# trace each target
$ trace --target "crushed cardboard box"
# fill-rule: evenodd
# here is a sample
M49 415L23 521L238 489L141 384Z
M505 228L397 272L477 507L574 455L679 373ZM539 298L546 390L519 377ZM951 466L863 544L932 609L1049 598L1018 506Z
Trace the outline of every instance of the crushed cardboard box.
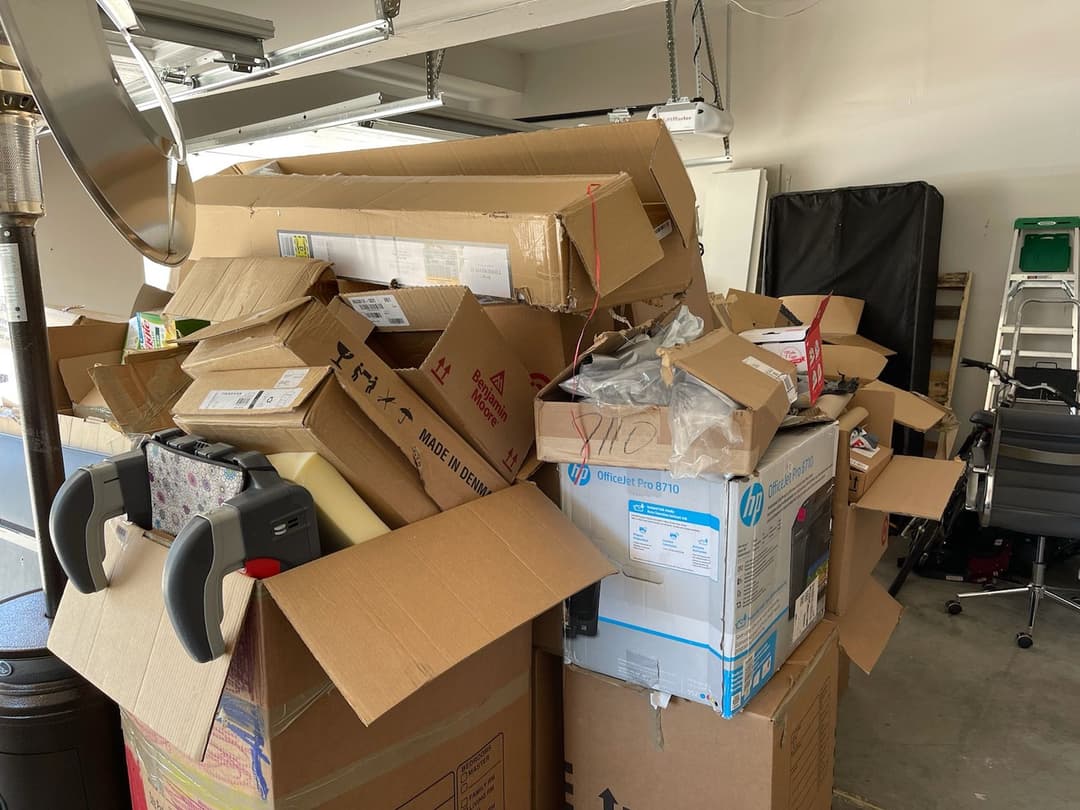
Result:
M190 433L264 453L314 451L330 462L377 515L390 527L399 527L436 514L439 508L425 492L414 468L377 426L352 402L326 366L285 368L254 368L209 372L199 375L173 408L175 422Z
M376 350L392 361L399 376L509 481L513 480L534 442L533 391L527 371L468 288L457 286L439 286L345 295L341 298L377 327L369 341Z
M186 655L165 616L160 584L166 549L133 525L117 522L125 542L110 541L106 565L111 587L91 595L67 588L50 633L49 649L119 704L153 754L165 752L162 772L139 760L143 789L167 790L153 778L167 771L174 787L193 775L200 799L214 806L236 804L239 783L268 808L293 806L300 797L316 806L406 807L419 794L423 807L446 804L516 810L530 804L530 620L611 571L609 564L533 486L519 485L257 583L237 572L224 577L223 628L227 653L209 664L197 664Z
M198 319L214 323L247 316L304 296L310 296L326 303L336 294L336 279L329 263L313 259L281 258L207 258L190 262L183 281L164 309L165 314L174 318ZM247 256L249 251L242 251L217 254L221 256Z
M644 207L653 235L653 244L644 255L652 255L657 241L664 257L641 271L642 257L633 257L626 268L614 269L607 283L601 273L601 290L615 289L607 304L645 300L684 289L690 284L694 258L698 258L695 199L689 178L671 136L661 121L643 121L616 125L557 129L492 137L240 164L222 174L229 175L281 174L310 176L343 175L391 178L445 176L523 176L572 175L587 176L628 174L632 182L636 208L623 196L617 214L598 216L598 235L602 246L622 237L621 227L631 213L638 224L637 211ZM281 255L276 228L264 234L249 228L238 234L225 233L223 228L200 226L195 245L196 254L236 255L237 250L247 254ZM573 299L542 301L537 291L525 290L520 300L561 309L589 309L593 302L593 254L583 250L584 264L576 264ZM201 181L199 202L203 204L203 188L217 187L217 178ZM511 287L519 288L517 267L510 266ZM592 243L590 221L579 246ZM582 218L591 219L591 202L581 208ZM646 244L635 225L632 238ZM321 224L313 229L320 235L331 230ZM623 247L616 245L610 255L622 255ZM478 203L473 210L498 210ZM604 253L603 268L613 267ZM597 211L606 201L597 198ZM549 281L543 289L554 289Z
M104 405L102 417L116 422L123 431L130 434L149 433L175 427L170 412L191 381L181 366L188 352L186 347L175 347L129 353L120 364L94 365L87 371Z
M704 706L655 693L574 668L567 668L564 684L566 806L700 810L728 807L740 810L829 810L832 804L839 661L836 626L822 622L792 654L762 691L733 719L721 719Z
M710 454L724 466L715 472L750 475L786 415L795 391L795 367L781 358L727 331L717 330L663 354L665 374L670 375L675 368L683 370L730 397L742 407L734 412L732 423L738 438L730 441L721 427L706 432L699 440L707 445ZM673 450L669 409L663 406L637 405L609 405L578 401L558 385L578 371L569 366L538 395L535 405L538 459L551 462L580 462L661 470L669 469ZM616 353L630 337L653 325L601 335L582 357L583 362L592 354L610 355Z

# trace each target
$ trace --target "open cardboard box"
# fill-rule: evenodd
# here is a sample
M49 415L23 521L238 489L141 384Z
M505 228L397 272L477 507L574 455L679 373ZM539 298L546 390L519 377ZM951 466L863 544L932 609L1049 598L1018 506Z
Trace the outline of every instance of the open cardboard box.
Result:
M903 609L872 576L873 569L884 554L888 541L888 516L894 514L940 521L964 468L963 462L893 455L877 477L858 498L849 503L849 492L837 486L833 506L833 535L826 603L827 610L838 618L843 646L845 638L857 638L861 643L847 654L860 668L869 673L883 650ZM837 470L849 469L850 463L850 433L856 426L869 425L881 435L890 435L889 419L895 414L896 398L889 390L859 389L848 410L840 416Z
M513 480L534 442L533 391L528 372L469 289L461 286L439 286L345 295L341 298L377 327L368 342L393 363L398 374L496 469L509 481Z
M201 377L211 369L282 368L281 363L306 367L330 367L342 388L371 422L394 443L417 473L430 499L444 510L506 487L508 481L417 394L367 342L374 326L345 302L336 298L329 308L308 297L265 313L259 313L194 334L192 340L205 339L205 348L196 345L193 372Z
M304 806L334 808L463 807L526 808L530 801L530 619L613 571L608 563L535 487L519 485L256 583L239 572L225 576L223 632L227 653L206 665L197 664L185 654L165 614L160 582L167 549L133 525L117 522L123 542L110 541L106 563L110 587L92 595L67 588L50 632L49 649L119 704L130 720L128 738L152 756L137 761L138 775L146 792L177 790L210 806L249 806L253 796L267 808Z
M750 475L788 411L795 389L794 366L781 358L725 330L715 330L683 346L664 351L662 361L664 373L669 382L675 369L683 370L719 390L743 406L734 412L733 421L739 439L732 443L719 427L701 437L723 468L712 472ZM665 406L641 405L609 405L578 401L558 385L578 371L570 366L538 394L535 404L537 455L542 462L587 462L595 464L665 470L670 469L672 442L669 409ZM656 321L640 327L601 335L590 349L582 355L582 363L594 354L613 355L632 337L657 326Z
M396 528L433 515L440 509L424 490L417 472L389 438L351 401L327 366L236 369L200 374L172 409L176 423L190 433L250 450L266 453L315 451L329 462L388 526Z
M818 399L825 384L822 355L821 321L831 298L825 296L812 318L800 325L756 328L739 332L740 336L782 357L795 365L799 376L799 405L806 407L813 405Z
M826 620L818 625L739 715L727 720L716 715L707 707L677 698L667 699L648 690L575 668L567 668L563 683L567 796L593 797L594 806L637 808L703 808L726 807L751 810L829 810L832 803L839 664L837 627Z
M627 173L633 186L608 200L594 189L604 273L599 284L604 305L644 300L687 288L696 258L699 262L694 190L671 136L661 121L643 121L615 125L568 128L509 135L246 163L232 168L222 175L306 175L310 180L335 174L373 178L473 177L573 175L592 177ZM520 268L514 261L512 242L503 242L510 251L509 286L519 301L566 310L588 310L594 301L591 202L579 182L575 187L576 202L569 202L575 248L562 258L556 278L533 279L527 263ZM316 257L329 257L330 244L303 237L335 233L323 214L305 231L280 221L261 227L244 212L227 228L224 220L201 217L194 255L283 255L311 245ZM216 177L199 181L199 204L224 215L233 194L223 196L225 188L238 189ZM477 197L453 203L456 208L491 219L505 216L514 209L508 204L496 205ZM473 241L463 219L446 234L432 237L458 243ZM376 236L405 236L405 232L388 231L388 223L370 233ZM486 260L474 264L480 276L489 276L493 265ZM649 248L639 214L644 210L652 233ZM350 276L342 257L334 254L339 275ZM644 254L631 256L630 245L640 245ZM469 285L478 295L492 293ZM560 206L550 205L546 213L552 215ZM622 268L614 257L628 257ZM301 237L299 242L287 240L289 234ZM560 240L543 251L549 255ZM460 284L466 280L460 276L450 280ZM237 194L236 201L251 194Z

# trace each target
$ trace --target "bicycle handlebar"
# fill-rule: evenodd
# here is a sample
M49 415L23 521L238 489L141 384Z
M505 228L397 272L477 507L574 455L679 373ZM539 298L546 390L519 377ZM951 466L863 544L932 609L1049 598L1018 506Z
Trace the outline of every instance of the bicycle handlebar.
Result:
M996 374L1002 383L1029 391L1046 391L1054 395L1075 411L1080 411L1080 404L1074 395L1064 392L1048 383L1028 384L1023 382L989 362L964 357L959 361L962 367L976 368Z

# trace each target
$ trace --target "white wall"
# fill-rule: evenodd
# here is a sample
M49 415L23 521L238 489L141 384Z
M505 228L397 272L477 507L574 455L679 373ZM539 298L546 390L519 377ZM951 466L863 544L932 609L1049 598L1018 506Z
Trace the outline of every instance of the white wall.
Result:
M82 305L90 309L126 315L143 279L142 256L120 236L88 196L51 138L42 138L40 145L46 214L36 228L45 302L52 305Z
M774 22L734 11L731 108L737 124L731 143L738 167L783 165L782 191L922 179L938 187L946 199L940 270L976 273L964 349L971 356L989 355L1015 216L1080 214L1080 30L1080 2L1065 0L824 0L802 15ZM525 96L516 101L502 101L492 109L502 114L525 115L650 101L667 94L661 15L655 32L599 41L591 45L529 55ZM981 404L986 379L976 371L962 372L954 403L962 417ZM723 0L711 1L711 19L722 44Z

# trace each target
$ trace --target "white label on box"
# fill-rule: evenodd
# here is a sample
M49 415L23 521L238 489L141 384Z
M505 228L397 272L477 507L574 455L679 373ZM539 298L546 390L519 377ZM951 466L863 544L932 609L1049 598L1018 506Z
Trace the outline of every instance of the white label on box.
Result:
M858 471L865 472L870 468L868 463L857 460L853 455L849 459L850 467Z
M303 391L299 388L276 388L274 389L215 390L207 394L200 406L200 410L263 410L290 407Z
M0 287L2 287L5 320L9 323L27 321L26 306L22 279L18 245L14 244L1 244L0 249Z
M644 501L631 500L628 505L629 523L629 556L632 561L657 565L717 579L719 554L719 520L717 516Z
M673 231L673 225L672 220L669 219L654 227L654 234L657 240L660 241L670 235Z
M377 327L406 327L411 326L396 298L391 295L381 294L346 298L354 310L366 318Z
M790 403L794 403L798 398L797 387L792 381L789 375L779 370L774 368L752 356L748 356L743 359L743 363L775 379L782 381L784 385L786 393Z
M443 284L460 284L468 287L475 294L507 299L512 297L509 250L506 244L472 243L441 240L423 240L384 236L331 234L278 231L280 256L314 258L333 262L335 274L340 277L390 286L393 281L404 286L429 286Z
M308 369L303 368L291 369L285 371L274 385L274 389L293 388L301 384L308 373Z
M793 639L797 641L813 623L817 617L818 610L818 598L819 592L818 577L814 576L810 584L797 599L795 605L795 613L793 619Z

